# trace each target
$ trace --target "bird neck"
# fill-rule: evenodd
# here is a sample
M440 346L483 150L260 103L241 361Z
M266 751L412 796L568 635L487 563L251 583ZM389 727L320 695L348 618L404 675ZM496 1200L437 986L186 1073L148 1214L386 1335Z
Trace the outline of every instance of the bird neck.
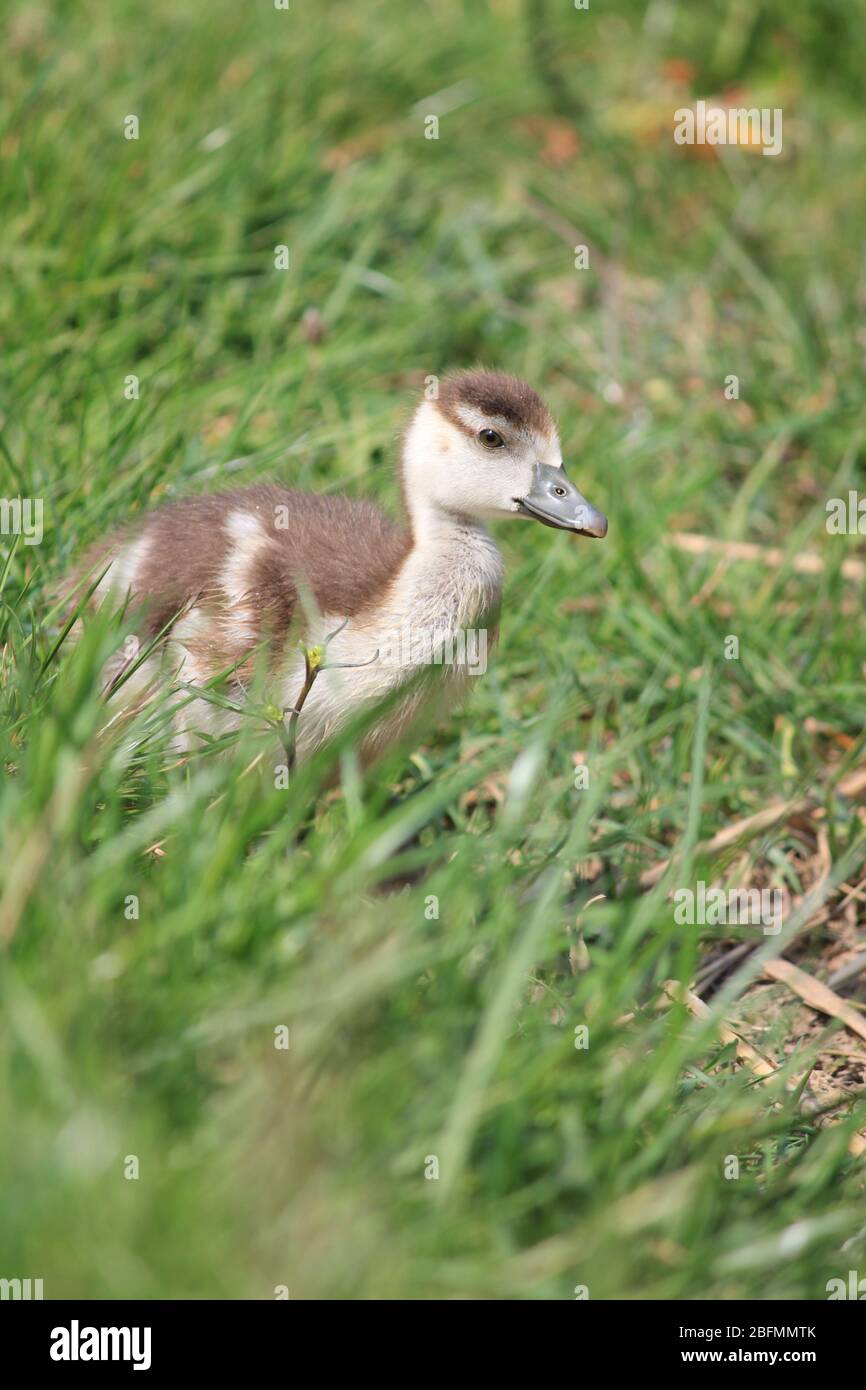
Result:
M502 558L482 519L446 507L427 486L436 456L436 419L427 403L417 411L404 436L398 463L403 507L412 542L400 574L400 591L416 610L440 608L444 619L449 611L458 623L468 623L498 608L502 584Z
M501 554L485 526L477 520L448 513L436 508L418 508L411 517L412 544L404 562L399 580L399 589L406 612L424 616L430 625L469 626L498 611L502 587L503 567Z

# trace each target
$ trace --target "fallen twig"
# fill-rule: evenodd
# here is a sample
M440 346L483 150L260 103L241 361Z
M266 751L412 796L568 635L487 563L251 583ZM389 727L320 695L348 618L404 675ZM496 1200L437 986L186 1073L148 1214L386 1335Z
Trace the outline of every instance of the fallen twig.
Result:
M765 962L763 972L765 976L783 983L812 1008L838 1020L866 1041L866 1020L857 1011L830 988L787 960L779 958Z
M821 804L822 794L816 792L795 798L776 801L752 815L723 828L708 840L697 845L695 853L701 855L712 855L736 843L741 839L769 828L780 821L796 815L804 815L814 810ZM866 792L866 767L855 770L840 780L835 789L840 795L851 798ZM640 879L641 887L650 888L658 882L672 861L668 858L642 872Z
M756 561L770 568L779 568L788 563L796 573L813 574L822 573L826 567L824 559L814 552L801 552L790 556L782 549L775 547L765 547L755 543L732 541L697 533L671 532L665 538L671 546L686 553L719 555L728 560ZM854 557L848 557L842 561L841 573L844 578L857 582L866 578L866 562Z
M755 1074L763 1079L774 1074L777 1069L765 1058L730 1028L726 1023L722 1022L719 1026L719 1035L725 1044L735 1043L737 1054ZM709 1016L710 1010L707 1004L697 995L676 981L668 980L663 987L663 995L672 1002L683 1002L694 1017L704 1019Z
M862 952L846 965L839 968L829 977L828 986L832 989L836 989L844 985L848 984L866 969L866 952Z
M735 1043L737 1055L759 1079L765 1079L775 1074L778 1069L742 1038L727 1024L723 1022L719 1026L719 1036L725 1044ZM670 980L663 986L662 1001L683 1002L694 1017L705 1019L710 1013L709 1008L701 998L678 982ZM854 1133L849 1140L848 1149L853 1156L858 1157L866 1153L866 1139L861 1133ZM803 1083L789 1079L785 1087L790 1091L796 1091ZM841 1105L847 1097L839 1092L838 1100ZM787 965L790 963L775 961L769 965ZM771 973L769 968L765 973Z

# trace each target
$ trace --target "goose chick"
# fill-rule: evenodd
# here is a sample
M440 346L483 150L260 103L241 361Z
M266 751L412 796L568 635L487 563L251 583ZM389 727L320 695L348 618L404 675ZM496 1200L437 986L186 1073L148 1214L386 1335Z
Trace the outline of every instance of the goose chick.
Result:
M545 404L527 384L503 373L479 370L454 374L442 381L437 398L420 402L404 435L398 463L404 518L399 526L367 501L302 493L269 484L166 504L89 556L84 569L103 574L92 601L124 607L134 631L108 676L117 676L140 643L156 643L153 651L120 686L117 697L127 703L166 678L173 683L179 746L195 746L197 730L213 735L236 728L240 715L188 693L225 673L232 702L243 704L265 652L269 691L280 708L293 709L303 685L304 665L297 637L316 644L328 637L327 662L307 695L298 725L297 755L306 757L369 701L377 702L408 681L409 689L368 732L361 752L369 759L400 735L431 691L431 682L412 680L423 667L440 677L434 685L453 701L485 666L488 641L495 638L502 585L502 559L485 523L502 518L528 518L585 536L604 537L608 522L565 477L556 426Z

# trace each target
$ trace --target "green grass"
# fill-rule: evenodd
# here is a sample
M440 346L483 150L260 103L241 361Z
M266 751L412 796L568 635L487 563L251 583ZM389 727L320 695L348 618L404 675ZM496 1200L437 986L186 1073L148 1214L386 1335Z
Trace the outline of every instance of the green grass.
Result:
M844 1105L824 1127L783 1083L808 1071L817 1043L783 1056L792 1023L779 994L756 990L757 957L712 997L706 1025L656 1003L666 979L686 981L723 929L676 927L667 893L725 868L697 848L713 833L777 797L815 789L825 802L828 917L797 940L815 962L840 928L838 883L863 878L863 813L832 791L841 772L862 762L865 642L861 589L840 574L863 542L826 535L825 500L863 485L866 137L862 3L594 4L588 13L536 0L272 7L269 2L6 4L0 188L3 204L0 495L44 498L47 530L41 546L2 545L2 782L0 789L0 1276L44 1277L47 1297L265 1297L406 1297L591 1298L824 1297L825 1281L866 1262L862 1164L846 1148L866 1109ZM393 500L393 441L424 376L481 360L527 376L560 418L570 476L612 519L605 545L581 544L539 527L500 528L509 574L497 660L459 713L361 780L346 741L280 791L250 771L251 743L178 761L152 708L121 738L104 737L98 670L117 633L97 622L77 650L58 645L49 589L86 544L162 498L266 477ZM778 160L738 150L708 161L672 143L673 109L731 87L784 112L785 150ZM746 844L747 873L802 894L815 882L809 827L783 824ZM683 554L667 543L676 529L782 548L781 568ZM760 1085L717 1038L720 1018L736 1019L786 1066ZM580 151L558 168L540 157L551 119L579 130ZM680 864L649 894L640 871L675 852ZM805 548L824 557L821 575L798 576L790 561ZM777 954L808 917L809 902L779 938L757 939ZM694 68L682 88L663 75L674 57ZM320 344L302 326L311 307L328 326ZM438 141L424 139L424 116L445 108ZM574 270L575 242L590 244L590 269ZM574 760L589 764L590 788L574 789ZM275 245L290 247L291 270L274 270ZM140 117L140 139L122 138L126 115ZM723 398L728 374L740 376L740 400ZM342 758L343 793L323 789Z

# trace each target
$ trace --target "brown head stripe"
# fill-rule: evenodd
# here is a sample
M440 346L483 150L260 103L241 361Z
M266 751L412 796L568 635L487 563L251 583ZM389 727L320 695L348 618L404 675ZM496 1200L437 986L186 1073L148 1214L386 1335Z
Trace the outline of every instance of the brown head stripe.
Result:
M438 404L440 411L457 427L466 433L473 433L457 413L457 407L462 405L476 408L489 416L500 416L516 426L528 427L543 435L552 436L555 432L555 424L547 407L534 390L518 378L496 371L477 370L448 375L441 383Z

